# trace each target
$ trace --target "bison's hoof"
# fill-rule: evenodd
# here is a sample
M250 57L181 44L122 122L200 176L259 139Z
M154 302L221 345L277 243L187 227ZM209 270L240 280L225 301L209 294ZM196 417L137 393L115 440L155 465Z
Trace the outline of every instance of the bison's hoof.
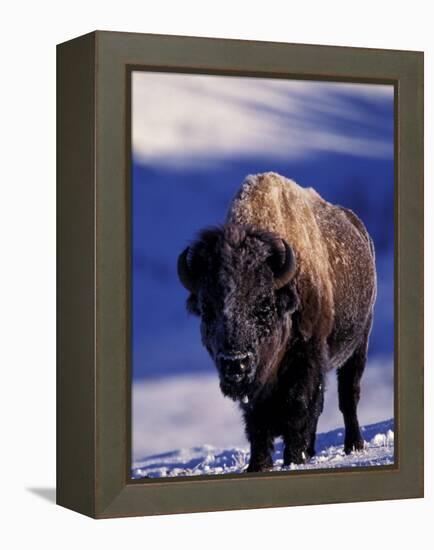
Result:
M271 471L273 467L273 463L272 460L260 463L254 462L249 463L248 467L245 471L248 473L257 472Z
M284 457L284 466L289 466L292 464L298 465L301 464L305 464L310 458L310 454L306 451L307 452L301 451L293 451L289 452L285 452Z
M355 451L360 451L364 450L364 441L361 437L357 439L349 442L345 442L344 449L345 454L350 454Z

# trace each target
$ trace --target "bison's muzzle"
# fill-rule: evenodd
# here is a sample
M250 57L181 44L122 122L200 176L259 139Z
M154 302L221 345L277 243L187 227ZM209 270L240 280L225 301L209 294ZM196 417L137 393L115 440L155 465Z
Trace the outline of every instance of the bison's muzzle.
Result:
M217 356L218 367L222 377L229 382L233 382L238 383L245 379L250 377L253 359L252 354L248 353L242 354L239 353L235 354L231 354L219 353Z
M216 362L220 376L220 385L224 394L234 399L243 399L248 395L251 384L255 375L254 360L253 354L249 353L229 353L219 352L216 358Z

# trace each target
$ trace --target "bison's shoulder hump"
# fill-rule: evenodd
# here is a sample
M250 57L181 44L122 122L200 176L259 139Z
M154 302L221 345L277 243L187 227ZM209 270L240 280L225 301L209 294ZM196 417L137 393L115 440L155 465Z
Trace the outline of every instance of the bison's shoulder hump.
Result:
M271 200L274 194L281 192L293 195L304 195L308 196L312 193L319 197L319 195L312 189L306 189L297 184L294 180L285 177L275 172L267 172L247 176L243 182L235 198L243 200L247 200L261 194Z
M312 204L318 201L326 202L312 189L307 189L300 186L294 181L272 172L247 176L236 194L229 208L226 219L226 223L254 224L268 230L277 232L285 236L285 226L300 217L303 213L307 216Z

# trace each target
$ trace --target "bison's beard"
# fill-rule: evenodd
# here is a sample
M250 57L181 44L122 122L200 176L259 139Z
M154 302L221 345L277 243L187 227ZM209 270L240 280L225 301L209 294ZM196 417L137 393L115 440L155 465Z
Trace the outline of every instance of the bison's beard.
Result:
M220 380L220 388L224 396L228 397L233 400L244 403L248 403L253 397L257 392L257 388L254 380L250 377L246 377L246 378L239 382L229 382L223 379Z
M281 332L276 332L264 342L256 357L255 366L243 379L238 382L233 382L220 377L220 387L223 394L235 401L246 404L256 400L260 395L264 396L273 388L276 381L276 377L283 358L288 349L289 331L289 326L284 326Z

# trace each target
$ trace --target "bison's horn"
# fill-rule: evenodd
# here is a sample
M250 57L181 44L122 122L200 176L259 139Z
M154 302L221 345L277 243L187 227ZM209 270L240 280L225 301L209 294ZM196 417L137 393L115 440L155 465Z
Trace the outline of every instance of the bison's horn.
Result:
M273 270L274 274L274 286L276 290L280 289L290 281L294 277L296 269L296 260L292 249L283 238L275 248L274 253L275 266Z
M197 290L197 281L192 272L191 265L192 267L192 256L193 252L191 248L192 247L188 247L179 255L177 265L178 276L181 282L185 288L189 291L193 293Z

